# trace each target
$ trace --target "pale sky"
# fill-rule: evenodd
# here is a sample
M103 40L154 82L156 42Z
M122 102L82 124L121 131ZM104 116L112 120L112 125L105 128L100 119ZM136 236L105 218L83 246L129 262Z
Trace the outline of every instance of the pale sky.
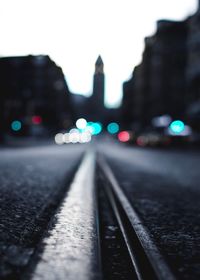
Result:
M145 37L151 35L155 32L156 21L159 19L167 19L182 20L196 11L197 7L197 0L82 0L0 0L0 32L1 36L0 51L0 56L6 56L48 54L63 70L69 87L72 92L87 95L91 95L92 89L94 67L95 61L100 53L104 62L105 77L106 81L105 88L105 102L107 106L118 106L120 102L122 94L122 83L129 78L134 67L141 61L141 57L144 46L143 42Z

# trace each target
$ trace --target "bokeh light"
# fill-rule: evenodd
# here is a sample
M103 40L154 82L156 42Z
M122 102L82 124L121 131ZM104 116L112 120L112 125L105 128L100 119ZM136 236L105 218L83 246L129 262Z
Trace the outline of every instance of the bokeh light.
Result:
M101 123L96 122L92 124L93 130L93 134L96 135L100 134L102 130L102 126Z
M91 141L91 137L92 138L90 133L88 132L84 132L80 134L80 137L79 142L82 143L87 143Z
M71 133L65 133L64 136L64 143L68 144L69 142L70 144L70 136L69 138L70 134Z
M79 132L75 131L71 132L70 131L69 140L70 142L76 144L74 143L79 143Z
M85 130L87 132L89 132L93 135L97 135L101 133L102 131L102 124L98 122L88 122Z
M109 124L108 123L107 130L110 134L117 134L115 133L119 132L119 125L117 123L113 122Z
M64 135L61 133L59 133L55 135L55 140L56 144L60 145L64 144Z
M42 117L38 115L34 116L32 118L32 123L36 125L38 125L42 123Z
M11 128L13 131L17 131L21 130L22 126L22 123L18 120L16 120L11 123Z
M93 136L94 135L94 131L93 122L88 122L85 130L86 132L90 132Z
M76 127L81 130L84 130L85 129L87 125L87 121L83 118L81 118L77 120L76 123Z
M71 144L82 143L88 143L92 140L92 136L90 132L89 131L85 132L82 132L77 129L74 129L74 128L69 131L71 132L65 133L57 133L55 136L55 143L59 145L73 143Z
M79 133L79 130L77 128L74 128L70 129L69 133L71 134L74 133Z
M128 131L122 131L120 132L119 132L118 136L118 140L121 142L128 142L130 139L130 135Z
M173 121L170 125L170 130L175 134L179 134L184 131L185 127L185 125L182 121L178 120Z

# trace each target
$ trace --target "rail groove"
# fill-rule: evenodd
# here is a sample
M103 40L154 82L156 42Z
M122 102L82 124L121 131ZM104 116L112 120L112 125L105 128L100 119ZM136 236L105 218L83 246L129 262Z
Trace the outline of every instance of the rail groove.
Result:
M103 186L107 195L123 236L125 242L138 280L157 280L155 279L164 280L175 280L175 277L166 263L163 256L160 253L158 249L152 240L147 230L140 219L123 191L119 185L112 171L106 161L102 156L98 156L97 160L99 171L103 177Z

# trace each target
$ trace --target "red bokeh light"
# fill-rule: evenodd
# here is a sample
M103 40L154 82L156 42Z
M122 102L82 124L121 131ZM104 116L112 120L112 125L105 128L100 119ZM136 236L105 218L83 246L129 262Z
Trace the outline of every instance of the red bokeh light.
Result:
M36 125L38 125L42 123L42 119L41 116L33 116L32 119L32 123Z
M118 135L118 140L121 142L128 142L130 139L130 134L126 131L121 131Z

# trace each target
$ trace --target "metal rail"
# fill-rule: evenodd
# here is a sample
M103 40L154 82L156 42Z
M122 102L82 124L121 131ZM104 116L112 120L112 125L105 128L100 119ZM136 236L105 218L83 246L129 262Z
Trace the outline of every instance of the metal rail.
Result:
M157 280L155 279L164 280L174 280L176 279L160 253L158 249L152 240L147 230L138 216L133 207L130 203L127 197L118 183L114 175L106 161L102 156L98 156L98 166L102 176L103 176L103 182L102 184L104 188L111 205L114 213L117 220L129 253L136 275L139 280Z

